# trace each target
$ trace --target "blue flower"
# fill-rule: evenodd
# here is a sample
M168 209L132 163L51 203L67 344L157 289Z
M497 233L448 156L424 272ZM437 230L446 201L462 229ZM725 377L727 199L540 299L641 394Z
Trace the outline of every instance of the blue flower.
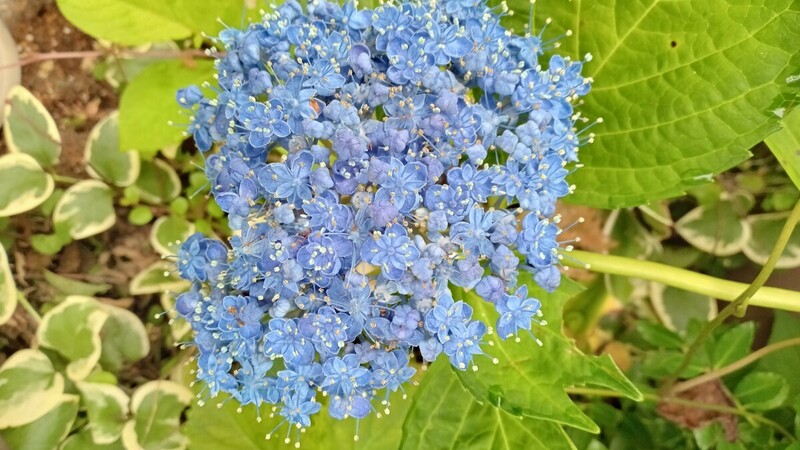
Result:
M304 87L313 88L320 96L331 96L339 88L343 86L346 80L330 62L322 60L318 60L310 69L308 77L303 83Z
M249 339L257 337L261 334L262 326L260 321L263 314L261 307L251 298L243 296L224 296L221 306L222 310L220 317L219 328L224 333L236 334L244 339Z
M288 123L284 121L284 114L281 110L282 106L279 102L273 101L269 107L263 103L250 102L240 107L237 112L239 120L242 122L243 127L249 131L248 137L248 141L253 147L260 148L265 147L273 141L273 136L280 138L288 136L290 132Z
M239 186L238 192L220 192L215 198L217 203L223 211L233 215L245 217L249 214L251 206L253 206L258 194L258 189L256 185L251 179L248 178L243 180Z
M472 48L472 42L467 38L462 36L460 28L456 25L442 25L438 23L434 23L430 29L430 39L424 45L424 50L428 53L434 56L435 65L445 65L449 63L452 58L460 58L465 56Z
M491 229L494 225L496 218L496 214L492 211L486 212L482 208L474 207L469 212L467 218L467 222L457 222L451 226L450 236L454 244L461 245L464 250L481 256L487 256L492 254L494 250L494 246L489 238Z
M342 267L342 260L352 254L353 250L352 243L345 239L340 237L329 237L319 233L314 233L308 238L308 243L300 248L297 253L297 261L301 266L309 271L311 280L321 287L326 287L330 284L330 280L339 273Z
M267 192L277 198L287 200L290 204L302 205L303 200L311 200L312 192L309 179L313 164L313 156L310 152L304 151L292 156L286 163L270 163L257 174L258 181Z
M284 108L284 112L288 118L288 123L293 133L302 133L302 124L305 119L312 119L317 117L318 112L315 108L317 102L314 98L317 92L315 89L305 88L302 78L296 76L287 81L285 85L275 87L272 93L272 97L280 101Z
M289 363L296 364L308 364L314 359L314 346L310 339L300 334L295 319L273 319L269 321L269 331L266 335L265 353L272 358L279 356Z
M330 396L343 397L348 397L355 393L357 389L368 386L371 376L370 371L366 368L361 366L358 357L354 354L349 354L341 358L337 357L333 357L325 361L323 368L324 379L321 384L321 388Z
M517 335L517 332L522 329L526 330L530 330L532 321L534 317L540 310L541 304L536 298L528 298L528 290L527 286L523 285L512 295L504 295L494 304L500 316L497 322L497 329L499 337L504 340L511 336Z
M412 35L408 40L398 36L391 39L388 43L386 51L390 64L387 75L392 82L402 85L410 82L413 83L421 79L426 70L434 64L434 57L425 51L424 44L427 40L427 36L423 34Z
M376 234L374 238L366 241L363 245L361 251L361 257L367 262L381 267L383 276L391 280L399 280L408 266L420 256L419 251L412 241L408 238L406 229L401 224L394 224L386 229L384 234Z

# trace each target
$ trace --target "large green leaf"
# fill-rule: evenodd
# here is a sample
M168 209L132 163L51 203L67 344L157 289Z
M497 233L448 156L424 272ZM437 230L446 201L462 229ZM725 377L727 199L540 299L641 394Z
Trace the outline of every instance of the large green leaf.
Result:
M797 50L800 46L800 5L794 0L759 0L748 2L733 0L676 1L670 0L634 0L623 2L616 0L536 2L536 16L539 21L553 17L547 36L554 36L570 28L573 33L557 51L579 58L590 52L594 59L585 65L584 75L594 78L594 87L579 110L587 117L604 117L604 123L594 128L595 142L580 152L584 167L570 179L579 187L569 201L605 208L635 205L682 194L689 187L709 180L711 175L730 168L748 157L748 149L778 128L778 117L769 111L776 108L786 86L785 77L795 71ZM519 31L527 20L530 3L525 0L514 0L508 4L516 12L511 21Z
M714 206L699 206L692 210L675 223L675 231L688 242L702 251L718 256L729 256L741 252L746 243L751 238L751 229L749 223L741 219L736 210L734 202L726 199L719 201Z
M4 137L9 149L12 153L20 152L30 155L41 165L46 167L56 163L61 151L60 135L52 117L39 100L34 97L27 89L19 85L14 87L9 91L4 110Z
M480 404L462 387L457 377L448 366L447 361L439 361L431 366L425 375L411 408L404 422L401 450L477 449L506 450L554 450L575 448L561 426L554 422L514 416L487 403Z
M136 182L136 186L142 199L149 203L158 204L166 203L178 196L181 190L181 182L179 177L173 168L166 162L160 159L156 159L151 162L147 161L142 163L140 174Z
M97 180L84 180L73 185L67 189L57 204L53 213L53 220L56 225L65 227L73 239L83 239L104 232L113 226L116 220L116 215L113 202L113 191L104 183Z
M120 102L120 147L125 148L132 148L151 154L165 147L179 143L184 139L185 124L188 124L188 115L182 113L181 109L175 99L177 90L193 84L200 85L206 81L211 81L214 71L212 61L196 60L189 64L181 60L170 60L156 63L149 66L133 79L123 93Z
M191 450L215 450L223 448L235 448L239 450L256 450L282 447L287 425L275 432L275 436L269 440L265 439L266 435L274 430L283 418L276 414L271 418L267 416L271 408L262 405L261 416L263 420L259 422L257 412L253 405L240 406L237 402L224 395L207 403L203 406L192 407L187 415L184 431L191 441L190 446ZM408 385L404 387L409 398L403 399L400 391L391 394L390 401L392 405L390 415L383 414L380 418L374 413L357 422L353 419L339 420L331 418L325 406L317 415L311 416L312 424L300 437L301 448L308 450L326 450L330 449L345 450L380 450L397 448L402 436L401 425L417 393L417 386ZM295 439L296 430L292 430L291 437ZM375 400L375 408L382 410ZM359 440L354 440L357 433ZM223 404L219 409L217 403Z
M11 449L38 450L48 450L57 448L58 444L66 438L76 418L79 404L79 397L75 395L62 394L56 397L57 402L54 408L38 419L20 427L7 429L0 432L0 442L5 441Z
M132 295L141 295L161 293L167 291L180 292L188 288L190 283L180 278L176 272L174 263L163 261L159 261L146 268L132 279L129 286L129 290Z
M192 398L192 393L182 385L169 381L151 381L139 387L132 395L130 409L135 416L125 424L122 433L122 442L127 449L162 450L185 449L189 440L179 432L180 418L182 412L190 402Z
M711 364L714 369L726 366L735 362L749 354L754 339L755 331L754 322L744 322L723 333L716 341L711 352Z
M55 350L70 361L66 369L67 376L73 380L83 380L92 371L100 359L101 347L100 331L108 318L108 313L103 310L98 302L91 298L78 296L71 296L45 314L37 330L37 339L42 346Z
M6 252L3 246L0 244L0 326L8 321L15 311L17 304L17 292L12 272L11 272Z
M139 154L134 151L129 151L119 148L118 113L114 112L96 124L92 130L87 140L84 153L84 159L90 165L86 169L93 177L103 179L117 186L124 187L133 184L139 176L140 166Z
M796 347L791 347L769 354L762 357L755 370L772 372L782 375L784 379L788 381L790 389L790 394L791 398L800 398L800 379L797 375L800 371L800 353ZM769 339L768 344L775 344L790 339L800 338L800 317L794 313L783 311L775 311L775 318Z
M542 343L539 347L532 337L522 332L518 343L513 338L503 341L495 335L487 337L493 341L493 345L484 347L487 353L498 360L497 364L484 360L477 371L458 371L458 375L464 386L479 400L499 407L512 414L553 421L592 432L599 432L598 428L565 393L564 388L573 386L590 385L607 387L616 390L630 398L641 399L641 394L636 388L619 370L608 355L601 357L587 355L581 352L562 333L562 309L567 300L580 291L580 286L566 278L555 293L549 294L537 287L528 273L524 271L520 276L520 283L527 283L530 287L530 294L540 300L547 325L534 327L533 332ZM462 299L474 308L474 317L490 325L495 324L499 316L491 303L483 300L472 291L454 290L454 300Z
M49 174L45 173L37 162L32 156L22 153L13 153L0 156L0 217L5 217L25 212L34 209L47 200L54 191L54 180Z
M91 36L125 45L136 45L145 43L184 38L191 35L192 30L182 22L174 9L174 1L154 0L58 0L57 3L63 15L73 24Z
M783 119L783 124L784 128L766 138L765 142L794 183L800 190L800 108L787 115Z
M47 356L38 350L24 349L13 354L0 368L0 429L25 425L38 419L45 415L59 404L64 387L64 379L62 375L56 372Z
M155 250L164 257L177 255L180 244L195 232L195 226L184 218L177 216L163 216L156 220L152 226L150 236L150 243Z

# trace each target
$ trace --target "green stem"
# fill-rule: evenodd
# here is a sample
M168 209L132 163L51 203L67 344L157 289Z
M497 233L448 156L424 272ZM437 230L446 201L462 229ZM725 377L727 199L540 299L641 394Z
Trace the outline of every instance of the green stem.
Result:
M653 281L692 292L702 294L725 301L733 301L747 288L747 284L730 281L663 264L612 255L600 254L577 250L573 250L566 255L562 262L567 266L578 268L584 268L601 273L625 276ZM800 292L770 287L763 287L751 297L749 303L758 306L797 312L800 312Z
M60 175L52 173L51 174L51 175L54 181L58 183L67 184L75 184L82 180L72 177Z
M19 291L17 291L17 296L18 302L22 308L28 312L34 319L37 323L41 322L42 318L33 306L29 302L25 296Z
M675 404L692 408L713 411L725 414L732 414L744 417L750 420L761 423L783 434L789 441L793 442L797 440L791 433L779 424L758 414L752 413L743 409L739 409L728 406L703 403L676 397L664 397L651 393L643 393L643 397L644 401L659 403L668 403ZM575 395L624 398L623 394L611 390L587 388L567 388L566 393Z
M732 373L746 366L771 353L793 346L800 345L800 338L787 339L764 347L731 364L709 372L702 375L676 384L670 392L674 394L683 392L697 386Z
M770 276L790 237L797 223L800 219L800 201L795 206L787 220L766 263L752 283L711 321L706 324L685 354L681 363L673 375L665 381L662 390L669 391L683 372L689 365L693 357L702 347L707 339L711 336L712 332L728 318L734 315L741 317L744 313L751 299L760 289Z

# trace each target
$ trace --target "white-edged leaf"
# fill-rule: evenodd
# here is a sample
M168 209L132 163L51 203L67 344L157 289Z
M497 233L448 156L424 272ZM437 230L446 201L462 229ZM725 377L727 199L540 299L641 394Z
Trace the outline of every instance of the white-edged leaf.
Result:
M66 368L66 373L69 378L76 381L84 379L92 371L99 361L101 353L101 341L100 332L109 315L96 300L90 297L76 296L70 296L44 315L37 331L37 339L42 346L55 350L70 361Z
M114 225L116 218L113 201L113 191L104 183L97 180L84 180L73 185L67 190L56 205L53 215L54 224L66 226L71 237L77 240L86 238L104 232Z
M23 349L10 356L0 368L0 429L21 426L32 422L40 418L57 406L61 399L64 387L64 380L62 375L56 372L47 356L40 351L32 349Z
M750 372L735 386L734 395L742 406L750 410L764 411L776 408L780 406L785 402L789 395L790 390L786 379L780 374L769 372Z
M711 321L718 311L715 300L708 296L687 291L658 283L650 282L650 297L653 308L660 321L669 329L675 331L685 331L692 318L701 321Z
M151 228L150 239L151 244L156 251L163 256L176 255L181 243L195 232L195 225L181 217L173 216L165 216L157 219Z
M129 286L129 290L132 295L140 295L160 293L167 291L178 292L182 291L188 288L189 282L180 278L177 274L175 264L164 261L160 261L146 268L132 279Z
M167 163L159 159L155 159L152 161L143 161L141 165L140 175L136 182L136 186L140 189L140 195L142 199L150 203L159 204L166 203L178 196L181 190L181 184L180 179L174 169Z
M175 295L170 293L161 293L160 302L166 313L169 320L171 336L176 341L181 341L191 330L191 324L184 320L180 319L175 309L176 299Z
M18 85L9 90L4 109L4 124L3 129L5 141L11 153L24 153L30 155L42 166L51 166L57 162L61 151L61 141L59 132L53 119L41 102L37 99L24 86Z
M119 146L119 113L115 111L95 125L87 140L84 152L84 160L88 163L87 172L95 178L102 179L120 187L125 187L134 183L139 176L140 168L140 158L138 152L122 150Z
M675 231L688 242L702 251L718 256L729 256L740 252L751 235L751 230L749 224L740 218L732 201L722 200L712 207L699 206L688 213L675 223Z
M101 306L109 316L101 331L102 343L102 350L100 358L100 364L106 370L116 372L127 363L138 361L150 352L150 344L147 330L138 316L128 310L110 305L102 304Z
M111 444L120 438L124 424L128 420L130 399L126 393L116 385L101 383L78 382L76 385L81 394L82 402L87 412L89 420L88 427L94 442L98 444Z
M34 209L43 203L54 192L54 179L48 174L44 172L38 162L30 155L23 153L10 153L0 157L0 218L19 214Z
M193 396L191 391L182 385L169 381L151 381L138 388L131 397L131 410L135 417L125 424L122 435L122 442L127 450L141 449L148 450L178 450L185 449L188 444L188 439L180 433L180 417L182 412L190 403Z
M13 275L10 269L6 252L3 246L0 244L0 326L8 321L15 311L17 304L17 293Z
M788 212L752 215L747 217L747 221L753 232L751 238L745 244L743 251L748 258L757 264L764 265L768 259L777 241L779 235L788 217ZM776 264L776 268L781 269L791 268L800 266L800 228L795 228L784 250Z
M4 440L12 449L37 450L47 450L57 448L58 444L66 438L77 416L80 398L76 395L63 394L57 397L57 405L38 419L23 426L0 431L0 441Z

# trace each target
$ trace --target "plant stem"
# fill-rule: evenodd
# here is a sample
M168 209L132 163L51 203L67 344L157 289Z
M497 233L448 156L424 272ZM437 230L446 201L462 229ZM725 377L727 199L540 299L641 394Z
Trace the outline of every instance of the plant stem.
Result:
M775 343L764 347L729 365L723 367L694 378L676 384L671 391L672 394L680 393L707 382L724 376L734 372L746 366L771 353L793 346L800 345L800 338L794 338Z
M34 319L37 323L41 322L42 318L33 306L29 302L25 296L19 291L17 291L17 296L18 302L23 309L29 313Z
M739 409L728 406L703 403L681 398L666 396L666 397L651 393L643 393L643 400L658 403L668 403L680 405L692 408L713 411L725 414L732 414L744 417L750 420L761 423L772 428L785 436L793 443L797 439L787 430L779 424L758 414L752 413L743 409ZM567 394L590 396L624 398L623 394L611 390L587 388L566 388Z
M52 173L49 175L51 175L54 181L58 183L69 184L73 184L77 183L82 180L77 178L66 176L65 176Z
M167 59L183 57L210 57L204 50L195 49L185 50L155 50L147 52L140 52L129 50L105 49L100 50L61 52L34 53L21 58L19 62L8 65L0 66L0 70L7 69L13 67L21 67L32 64L46 61L55 60L94 58L105 56L112 56L132 58L150 58Z
M661 389L665 391L670 390L681 374L689 365L693 357L700 349L716 328L732 315L742 316L751 299L769 278L791 235L800 217L800 201L795 206L787 220L766 263L762 268L754 281L737 297L728 305L711 321L705 324L698 336L689 348L675 373L667 379Z
M663 264L612 255L600 254L577 250L573 250L564 257L563 263L568 266L578 268L587 268L595 272L632 277L658 282L670 286L727 301L734 301L740 293L747 288L747 284L720 279L707 275ZM749 303L758 306L797 312L800 312L800 292L770 287L764 287L752 296Z

